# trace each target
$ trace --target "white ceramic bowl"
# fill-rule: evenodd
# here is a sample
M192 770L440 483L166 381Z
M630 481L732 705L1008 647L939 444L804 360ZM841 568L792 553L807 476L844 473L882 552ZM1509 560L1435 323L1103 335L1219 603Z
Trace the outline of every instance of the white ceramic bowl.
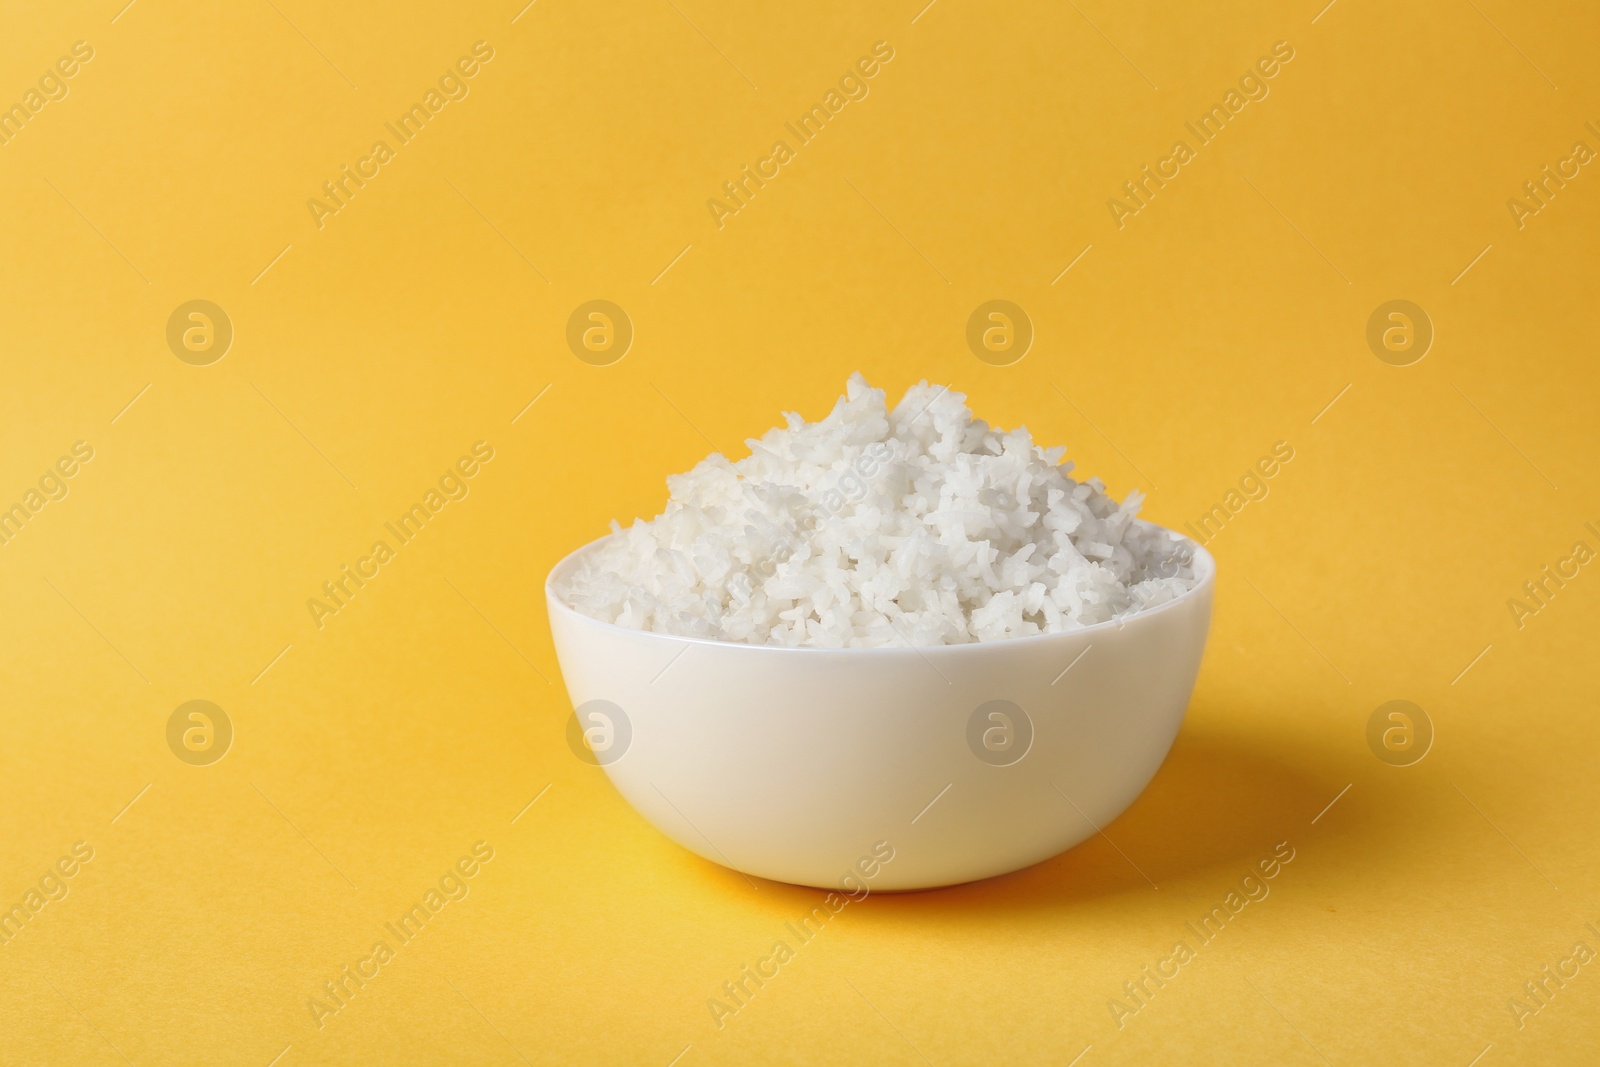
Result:
M588 729L598 760L624 798L663 834L707 859L755 876L813 886L905 890L955 884L1014 871L1055 855L1095 833L1128 807L1152 778L1176 737L1197 675L1212 608L1215 564L1209 552L1191 543L1200 582L1180 599L1121 620L1064 633L955 646L824 649L757 646L637 631L590 619L559 601L551 585L598 541L563 559L547 579L546 596L558 660L579 720L569 722L569 742Z

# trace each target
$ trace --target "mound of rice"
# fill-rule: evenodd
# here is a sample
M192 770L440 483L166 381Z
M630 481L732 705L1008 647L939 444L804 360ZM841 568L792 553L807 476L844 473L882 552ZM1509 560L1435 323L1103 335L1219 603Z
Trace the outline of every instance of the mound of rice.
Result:
M973 417L962 394L923 382L911 388L891 412L884 393L855 374L829 416L814 424L786 412L786 425L747 442L752 455L735 463L714 453L689 472L667 478L670 500L661 516L623 529L613 521L613 536L583 556L555 590L564 602L587 616L630 628L750 644L822 647L959 644L1065 631L1117 618L1172 600L1196 585L1191 544L1175 534L1134 523L1142 496L1135 490L1119 505L1096 478L1077 483L1060 461L1065 449L1037 447L1025 427L1004 433Z

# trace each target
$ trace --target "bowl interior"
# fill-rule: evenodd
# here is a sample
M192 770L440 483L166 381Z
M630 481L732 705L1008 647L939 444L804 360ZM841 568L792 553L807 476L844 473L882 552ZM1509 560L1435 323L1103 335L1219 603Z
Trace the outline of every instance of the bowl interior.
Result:
M1137 619L1146 618L1171 610L1211 589L1216 577L1216 560L1201 544L1178 532L1151 522L1135 519L1138 526L1168 533L1184 542L1192 553L1196 580L1193 587L1170 601L1107 621L1073 629L993 641L916 647L914 652L921 654L949 654L1001 645L1014 646L1022 643L1048 641L1066 634L1089 634L1108 628L1120 629ZM545 581L546 599L551 611L558 611L594 626L631 634L647 633L671 641L722 647L750 648L797 653L903 653L913 651L910 647L894 646L827 648L811 646L758 645L693 636L637 630L602 621L582 613L565 602L556 591L556 584L581 563L586 554L597 550L620 532L612 532L574 550L552 567Z

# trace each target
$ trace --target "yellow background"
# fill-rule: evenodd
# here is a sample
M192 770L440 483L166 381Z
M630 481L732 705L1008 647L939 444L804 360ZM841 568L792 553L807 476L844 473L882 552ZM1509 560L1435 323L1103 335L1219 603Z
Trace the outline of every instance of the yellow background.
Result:
M1519 629L1506 602L1600 521L1593 324L1600 176L1590 164L1519 230L1505 202L1600 125L1600 22L1588 4L1449 3L1033 4L752 5L683 0L416 5L112 1L4 6L0 102L18 101L78 39L95 55L0 153L0 501L9 507L78 439L95 457L0 553L6 742L0 752L0 902L9 909L78 840L96 855L0 954L0 1060L9 1063L842 1063L1470 1063L1591 1062L1600 1032L1600 963L1589 964L1519 1029L1507 1002L1600 924L1594 658L1600 586L1592 564ZM1296 456L1211 545L1221 564L1213 634L1188 720L1169 760L1143 797L1100 837L1037 867L987 883L853 904L719 1031L705 1003L820 899L819 891L746 880L686 853L653 831L574 755L540 587L553 562L618 519L656 514L667 475L771 427L785 408L820 418L855 368L896 396L919 377L952 384L994 423L1027 425L1117 492L1148 490L1147 517L1177 527L1198 517L1281 439ZM478 439L497 454L429 528L320 631L304 605ZM1296 53L1257 100L1120 231L1105 203L1281 39ZM705 203L882 39L895 57L752 203L718 230ZM1282 840L1297 857L1215 942L1119 1030L1106 1004ZM306 1004L480 839L496 858L321 1030ZM495 57L344 209L317 228L305 203L482 39ZM1021 363L993 368L966 349L967 315L992 297L1026 308L1037 337ZM596 297L624 306L637 334L621 363L590 367L565 346L568 314ZM1438 733L1420 764L1389 767L1367 747L1367 717L1387 699L1416 701ZM1420 363L1389 367L1366 346L1367 316L1391 298L1419 303L1437 334ZM167 316L191 298L219 303L237 334L220 363L191 367L166 347ZM187 766L166 745L168 715L192 698L222 706L237 734L220 763Z

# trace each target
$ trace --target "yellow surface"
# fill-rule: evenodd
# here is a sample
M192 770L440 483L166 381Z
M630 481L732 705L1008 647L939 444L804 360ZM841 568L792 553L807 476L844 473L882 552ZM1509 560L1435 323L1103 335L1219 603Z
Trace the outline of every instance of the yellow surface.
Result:
M0 950L0 1063L1061 1063L1591 1063L1600 1029L1600 963L1576 960L1600 945L1594 653L1600 581L1588 562L1536 612L1507 606L1579 541L1600 550L1594 331L1600 147L1600 24L1591 5L1305 3L1212 5L1027 4L745 5L688 0L417 5L9 3L0 40L0 100L22 103L27 120L0 148L1 504L42 505L0 549L7 743L0 752L0 903L30 916ZM1221 566L1214 632L1185 729L1152 787L1102 838L1007 879L850 905L719 1029L707 1004L821 898L820 892L746 880L684 852L646 826L564 742L566 703L539 590L551 563L619 518L656 513L666 475L768 428L789 407L819 417L857 367L896 395L918 377L955 384L994 423L1025 423L1119 493L1148 489L1146 516L1177 527L1198 520L1282 441L1294 455L1211 542ZM493 455L339 612L315 619L307 606L480 441ZM595 298L622 306L636 331L624 360L597 367L567 349L568 315ZM967 349L967 317L992 298L1023 307L1035 332L1025 359L996 367ZM1368 718L1390 699L1420 705L1437 734L1422 762L1393 767L1368 748ZM1368 317L1391 299L1423 307L1436 333L1422 361L1395 367L1367 347ZM192 299L223 308L235 336L221 361L191 366L168 348L168 317ZM235 735L221 762L191 766L167 742L174 709L196 699L221 708ZM1294 855L1209 945L1189 930L1282 841ZM880 43L891 56L810 144L786 131ZM1209 144L1187 130L1280 43L1292 54ZM778 171L737 213L706 206L747 165ZM385 930L444 879L449 899L407 945ZM1137 212L1107 205L1148 164L1179 169ZM1123 991L1181 942L1194 954L1148 1001ZM378 970L337 1013L307 1007L349 965ZM439 110L408 144L386 129L444 77ZM1570 175L1537 212L1508 205L1547 164ZM321 191L349 164L370 175L340 206ZM1535 1002L1523 987L1548 966L1577 972Z

